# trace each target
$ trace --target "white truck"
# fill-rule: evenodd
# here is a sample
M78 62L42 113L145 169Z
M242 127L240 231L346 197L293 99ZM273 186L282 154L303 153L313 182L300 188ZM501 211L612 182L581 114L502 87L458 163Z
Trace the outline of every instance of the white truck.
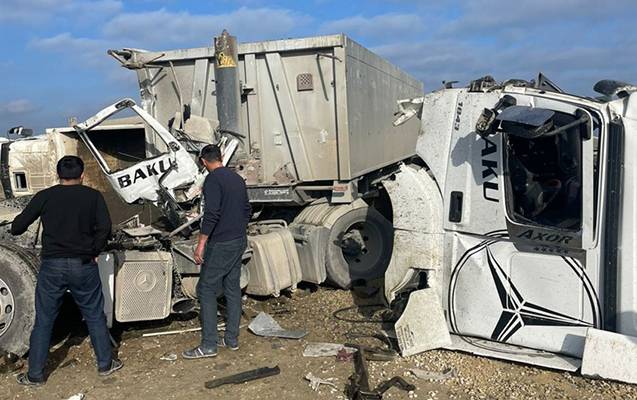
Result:
M446 346L493 356L572 370L579 368L585 345L600 330L637 337L637 275L635 247L635 220L637 199L634 182L637 171L632 154L637 148L637 86L614 81L600 81L594 89L604 96L596 99L566 94L542 75L536 82L512 81L499 84L488 77L473 82L466 88L445 88L420 98L401 102L403 111L396 124L417 116L421 121L422 130L416 150L425 167L404 166L394 181L385 183L393 204L394 253L385 278L385 293L388 303L397 302L405 291L411 292L406 309L414 308L398 324L403 352L410 353L428 346L430 325L421 322L424 310L415 291L424 282L437 293L450 332L456 335ZM530 349L565 355L562 359L548 358ZM497 344L518 346L512 351ZM465 337L486 339L458 340Z

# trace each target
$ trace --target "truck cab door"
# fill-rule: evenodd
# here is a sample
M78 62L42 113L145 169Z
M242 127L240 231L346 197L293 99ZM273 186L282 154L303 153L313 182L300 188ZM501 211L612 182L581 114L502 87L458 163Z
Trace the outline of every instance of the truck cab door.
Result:
M129 204L138 201L158 202L161 189L171 192L176 188L191 184L197 179L199 172L198 166L186 150L159 122L129 99L124 99L102 110L94 116L73 127L96 160L111 185L120 197ZM123 169L113 170L107 161L91 140L87 133L113 115L129 108L142 119L148 128L154 130L163 143L164 152L153 157L141 160Z
M601 326L598 257L596 250L595 223L597 174L593 133L596 117L584 108L545 97L536 97L520 94L514 96L517 104L501 112L494 123L497 128L489 135L479 135L474 130L454 142L466 141L470 157L464 172L448 167L445 206L449 213L446 224L446 246L451 265L445 276L447 318L451 331L458 334L486 338L495 341L581 357L586 328ZM469 201L462 201L462 209L457 206L459 197L465 198L469 192ZM470 123L473 128L478 117L472 116Z

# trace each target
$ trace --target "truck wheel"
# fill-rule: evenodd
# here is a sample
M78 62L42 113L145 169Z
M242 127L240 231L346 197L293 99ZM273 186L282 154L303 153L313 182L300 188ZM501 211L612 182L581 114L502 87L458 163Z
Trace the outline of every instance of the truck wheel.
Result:
M30 332L33 326L35 314L34 305L34 297L36 282L37 257L29 251L9 243L0 243L0 350L22 356L28 351Z
M369 206L352 210L341 216L331 227L327 248L326 266L328 279L336 285L342 288L349 288L353 281L361 279L368 280L382 277L390 261L393 242L393 226L377 211Z

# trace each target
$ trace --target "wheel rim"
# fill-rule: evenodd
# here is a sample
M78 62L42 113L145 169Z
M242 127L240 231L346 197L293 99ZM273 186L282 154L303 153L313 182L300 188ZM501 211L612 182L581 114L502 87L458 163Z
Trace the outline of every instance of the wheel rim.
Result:
M0 278L0 337L9 329L15 313L14 298L9 286Z
M380 227L372 223L366 222L358 222L353 224L349 227L341 238L340 245L344 259L350 267L350 271L362 275L374 269L382 259L384 250L382 233Z

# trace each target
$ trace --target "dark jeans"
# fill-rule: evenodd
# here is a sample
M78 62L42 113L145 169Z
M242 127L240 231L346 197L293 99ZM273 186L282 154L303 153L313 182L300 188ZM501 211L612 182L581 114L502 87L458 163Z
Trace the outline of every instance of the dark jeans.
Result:
M30 338L29 363L29 369L28 376L33 380L40 381L44 379L44 369L48 356L53 326L59 312L65 292L69 290L83 317L87 324L91 340L97 359L98 368L105 369L111 367L112 355L112 346L104 312L104 301L98 268L95 263L84 264L80 258L51 258L43 259L38 276L35 297L35 307L36 313L35 324Z
M238 239L222 242L208 242L205 253L197 288L197 292L201 308L200 316L202 325L202 336L201 347L205 350L216 350L218 337L217 328L217 298L222 288L227 303L226 330L224 338L229 345L234 345L238 343L239 330L241 313L241 291L240 287L241 259L247 245L247 239L243 237Z

